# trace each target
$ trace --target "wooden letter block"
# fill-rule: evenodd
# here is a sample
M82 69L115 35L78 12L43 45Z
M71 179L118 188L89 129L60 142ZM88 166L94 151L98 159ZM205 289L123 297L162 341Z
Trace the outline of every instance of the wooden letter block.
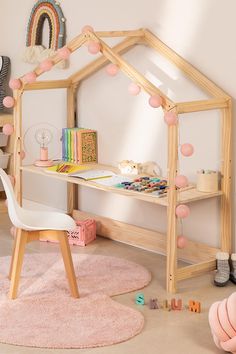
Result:
M180 299L179 298L176 303L176 299L174 297L171 301L171 309L174 310L182 310L182 300Z
M191 300L189 300L189 311L197 313L200 313L201 311L201 303L197 301Z
M159 309L160 307L160 306L157 299L156 298L154 299L150 299L149 302L149 308L152 309Z
M162 307L163 309L163 310L167 311L171 311L171 308L168 303L168 300L164 300L163 303Z

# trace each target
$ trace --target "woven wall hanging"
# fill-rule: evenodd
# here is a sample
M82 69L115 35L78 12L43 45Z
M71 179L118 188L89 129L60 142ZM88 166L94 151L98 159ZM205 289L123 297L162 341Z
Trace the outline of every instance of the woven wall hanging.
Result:
M32 63L36 64L49 57L55 54L56 50L64 46L65 42L65 18L61 9L59 2L54 0L38 0L32 9L30 17L27 28L26 48L23 57L24 62ZM44 24L47 19L49 26L49 48L45 48L42 44ZM60 67L65 67L65 61L64 63L60 63Z

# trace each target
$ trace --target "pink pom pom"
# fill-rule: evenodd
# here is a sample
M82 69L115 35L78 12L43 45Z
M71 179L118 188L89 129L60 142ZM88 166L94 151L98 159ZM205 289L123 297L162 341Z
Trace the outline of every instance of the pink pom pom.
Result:
M64 60L70 59L69 58L71 54L71 53L70 49L66 46L65 46L61 48L57 51L59 57Z
M19 89L21 88L22 84L21 80L19 79L11 79L9 82L9 86L12 90Z
M82 33L86 33L87 31L94 32L94 31L93 27L89 25L85 25L82 29L82 31L81 29Z
M194 151L194 149L193 145L192 145L188 143L184 144L181 147L181 151L182 155L188 157L192 155Z
M166 112L164 116L164 119L167 125L175 125L177 123L178 119L177 115L173 112Z
M14 130L14 129L13 125L12 125L8 123L4 125L2 130L4 134L9 136L13 134Z
M88 50L90 54L96 54L101 50L101 46L100 43L94 41L90 41L88 45Z
M12 185L13 187L15 184L15 177L10 175L8 175L9 178Z
M118 66L112 63L110 64L106 67L106 73L111 76L113 76L117 75L119 69Z
M21 160L23 160L24 159L26 155L24 151L22 150L20 153Z
M139 94L141 90L140 86L139 86L136 84L132 82L132 84L131 82L128 88L128 90L130 94L135 96Z
M177 238L177 247L181 249L185 248L186 247L188 242L186 237L182 235L179 235Z
M27 73L24 77L24 81L27 83L34 83L36 81L37 77L35 72L31 72Z
M162 102L162 98L158 95L154 95L150 97L149 100L149 105L154 108L157 108L161 106Z
M48 59L46 59L39 64L41 65L39 65L41 70L45 72L50 71L52 69L53 65L53 64L52 60Z
M10 229L10 234L13 235L11 236L15 238L17 233L17 228L14 226L13 225Z
M177 206L176 209L176 216L180 218L185 218L189 216L190 212L190 210L188 206L183 204L181 204Z
M6 96L3 100L3 105L7 108L12 108L14 106L15 102L14 98L10 96Z
M176 175L175 181L175 185L179 188L184 188L188 186L188 180L186 176L182 175L178 175L177 177Z

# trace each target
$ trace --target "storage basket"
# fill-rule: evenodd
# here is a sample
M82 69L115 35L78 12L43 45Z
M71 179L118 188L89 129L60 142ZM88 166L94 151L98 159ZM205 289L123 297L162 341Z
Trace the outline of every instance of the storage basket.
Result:
M6 146L8 141L8 136L1 132L0 133L0 148Z
M201 192L217 192L219 189L219 173L215 171L209 171L208 173L198 172L197 175L197 190Z
M85 246L92 241L96 239L96 221L92 219L88 219L84 221L78 221L76 222L77 226L75 230L69 231L68 230L68 235L69 243L74 245Z
M96 239L96 221L92 219L88 219L84 221L76 221L76 228L67 232L68 236L69 244L74 245L85 246L92 241ZM47 241L55 243L59 242L56 240L54 240L42 238L40 241Z
M7 168L10 156L10 153L2 153L4 154L0 154L0 167L4 169L6 169Z

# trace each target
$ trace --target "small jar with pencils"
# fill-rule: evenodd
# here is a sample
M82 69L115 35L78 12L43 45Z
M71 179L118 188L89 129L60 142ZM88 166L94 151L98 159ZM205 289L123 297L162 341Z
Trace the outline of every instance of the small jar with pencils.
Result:
M210 170L201 170L197 172L197 190L201 192L217 192L219 189L219 175L220 175L218 171Z

